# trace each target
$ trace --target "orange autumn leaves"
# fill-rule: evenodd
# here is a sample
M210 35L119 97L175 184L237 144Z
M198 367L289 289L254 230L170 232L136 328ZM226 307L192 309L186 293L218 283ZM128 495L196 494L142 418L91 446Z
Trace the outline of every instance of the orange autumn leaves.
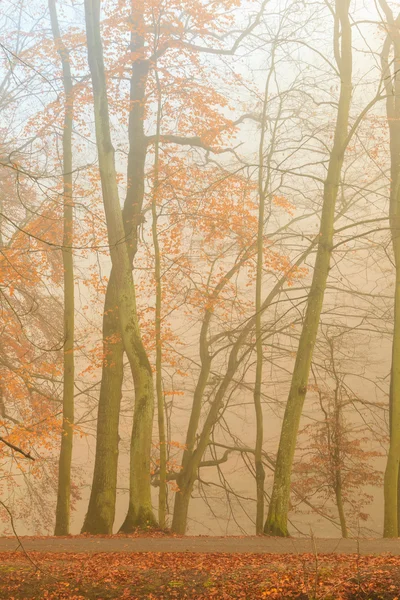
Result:
M251 287L254 281L254 261L257 224L257 202L254 178L242 169L232 172L228 160L217 163L209 159L207 148L221 152L232 143L236 132L233 119L235 104L230 94L237 82L237 76L224 71L220 73L219 87L210 85L210 63L193 47L192 40L217 47L224 47L224 36L234 23L229 8L237 6L237 2L219 2L207 7L193 1L146 2L144 20L137 33L143 35L143 48L133 54L129 50L130 25L126 12L129 2L106 2L103 30L110 107L121 198L128 187L125 174L128 145L126 130L131 105L128 82L133 61L146 60L150 61L150 73L145 96L144 114L146 134L154 134L154 104L157 97L155 68L161 83L161 136L196 137L204 147L191 148L190 144L162 143L157 204L163 285L162 312L163 365L182 378L187 375L187 357L182 358L187 343L173 322L180 318L186 330L199 325L206 311L214 313L219 331L239 326L253 310ZM60 355L62 341L52 327L56 322L61 327L59 296L62 273L59 251L61 221L57 196L60 192L60 158L59 137L63 114L63 92L56 96L48 89L47 104L28 121L24 131L48 148L49 171L54 174L51 193L56 199L48 203L48 187L39 193L38 214L23 223L23 231L14 231L11 246L3 250L3 259L0 263L1 280L8 292L3 314L7 323L6 340L9 358L16 368L2 367L1 375L15 419L21 419L22 429L7 425L8 435L21 444L34 445L34 438L23 434L23 427L34 427L34 416L47 423L50 438L58 423L53 417L61 386ZM83 320L101 312L108 272L102 262L108 253L94 141L91 88L86 61L84 32L74 25L63 34L74 76L74 152L75 258L86 260L83 283L89 293L82 304ZM149 208L154 181L152 167L154 143L149 143L147 151L144 221L140 230L140 247L135 269L139 313L143 339L150 353L154 353L153 253L149 237ZM76 345L87 363L79 371L79 377L95 379L107 354L95 326L89 321L85 329L77 329L77 339L84 340L85 346ZM266 235L264 247L264 277L286 276L289 286L305 272L292 267L290 257ZM60 66L56 51L42 29L23 57L40 72L51 68L59 77ZM277 195L271 199L277 214L292 215L294 208L285 197ZM39 304L37 323L29 304ZM181 10L186 14L190 27L182 27ZM120 340L115 337L104 341L110 345ZM19 315L29 315L29 326ZM234 276L227 278L227 272L233 268ZM179 393L173 386L167 393ZM214 291L223 282L221 292Z
M56 416L61 376L61 367L59 349L62 345L58 325L62 314L58 297L62 270L58 245L60 241L59 215L48 201L40 201L31 184L16 169L3 166L0 170L0 181L2 200L0 220L1 241L0 248L0 323L1 331L0 354L0 433L7 441L25 450L46 455L53 451L60 420ZM13 455L8 447L0 444L0 460L2 465L9 464L9 458L13 456L12 467L2 471L1 491L5 498L18 484L18 471L29 469L35 474L40 475L40 465L29 463L17 455Z
M321 555L303 554L212 554L212 539L210 539L210 553L162 553L158 552L132 553L63 554L57 553L30 553L37 568L29 563L23 554L2 553L0 557L5 568L0 583L0 598L19 598L32 599L42 597L52 600L83 600L89 597L132 600L215 600L260 600L264 599L279 600L321 600L331 598L337 600L397 600L400 587L400 558L396 556ZM154 548L156 549L158 536L154 535Z

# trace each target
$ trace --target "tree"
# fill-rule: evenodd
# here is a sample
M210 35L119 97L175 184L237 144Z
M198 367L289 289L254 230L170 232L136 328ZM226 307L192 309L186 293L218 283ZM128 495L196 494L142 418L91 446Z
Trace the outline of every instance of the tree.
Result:
M336 63L340 77L340 93L333 146L330 155L327 175L324 185L324 193L318 244L314 270L305 317L293 372L291 385L283 421L274 477L274 482L264 533L269 535L288 536L287 517L289 506L291 472L299 423L306 394L313 350L317 336L319 320L328 276L333 242L333 229L336 202L345 150L348 143L348 125L352 88L352 36L349 15L349 0L337 0L335 4L334 21L334 46Z
M85 0L85 11L89 64L92 77L96 134L101 182L112 264L115 271L115 284L122 341L127 354L135 386L135 406L131 453L131 473L129 510L121 530L128 530L135 526L154 523L150 492L150 455L154 401L153 381L151 367L141 339L137 317L135 289L127 246L125 242L125 231L120 207L114 158L114 151L111 140L108 107L106 82L100 28L100 0Z
M376 450L367 449L368 440L368 428L363 421L357 424L353 410L349 415L349 410L355 406L360 410L365 399L356 397L350 386L345 382L348 377L349 359L339 361L337 349L345 344L345 331L327 331L325 343L327 356L323 363L323 368L314 366L312 370L315 383L310 386L318 398L319 405L323 415L323 420L308 424L301 433L305 438L302 455L294 467L296 490L306 497L312 498L314 502L326 508L327 502L334 502L339 519L342 538L349 538L349 530L359 536L360 523L367 520L368 516L364 509L373 497L362 489L366 486L375 486L381 483L381 473L370 464L382 454Z
M382 72L386 93L386 113L390 139L390 193L389 216L395 271L394 325L393 336L391 375L389 403L390 407L390 419L389 423L390 437L390 442L384 481L384 537L399 537L399 519L400 509L399 504L400 434L400 185L400 147L399 143L400 127L399 121L400 115L400 80L398 69L400 62L400 33L399 28L400 16L395 19L392 11L385 0L380 0L380 5L385 15L387 34L381 56ZM391 51L393 51L393 61L389 60Z
M62 40L59 27L55 0L49 0L49 8L54 41L61 59L63 74L63 84L65 96L65 112L63 130L63 160L62 164L63 174L63 246L62 250L64 277L64 361L63 396L63 423L59 464L58 487L56 514L55 535L69 535L71 482L71 470L73 439L74 411L74 277L72 248L73 240L73 189L72 136L74 99L73 84L68 51Z
M123 363L124 347L122 342L117 308L118 304L115 275L113 268L108 282L104 308L103 327L103 337L104 355L98 411L95 464L89 505L82 531L93 533L111 533L114 521L115 511L119 438L118 433L119 417L123 376ZM130 106L128 131L129 137L129 150L127 172L128 183L123 215L128 254L132 263L137 250L138 229L142 219L141 215L143 202L145 157L147 148L144 131L144 104L146 85L150 65L143 55L144 46L143 25L143 4L139 4L132 12L131 34L132 70L130 81Z

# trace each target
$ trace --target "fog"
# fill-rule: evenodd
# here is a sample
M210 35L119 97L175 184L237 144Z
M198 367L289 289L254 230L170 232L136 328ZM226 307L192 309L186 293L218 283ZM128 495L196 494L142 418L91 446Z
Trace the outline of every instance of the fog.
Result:
M0 120L0 244L1 248L0 427L0 496L3 533L11 533L10 511L19 534L107 534L157 528L190 535L265 535L335 537L398 537L398 478L400 458L400 226L399 75L400 45L395 3L282 1L248 2L94 2L5 2L1 11Z

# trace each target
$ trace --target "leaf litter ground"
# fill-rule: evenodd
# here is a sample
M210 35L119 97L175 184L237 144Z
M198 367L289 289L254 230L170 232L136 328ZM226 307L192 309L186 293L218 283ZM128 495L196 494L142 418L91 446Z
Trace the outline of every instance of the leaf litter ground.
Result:
M120 599L127 600L219 599L224 600L237 599L260 600L264 598L310 600L400 600L400 557L387 555L375 556L341 555L328 554L322 555L305 554L293 555L268 554L178 553L113 553L83 554L30 552L28 557L22 551L0 553L0 598L10 600L68 599L73 600L93 599L102 600Z

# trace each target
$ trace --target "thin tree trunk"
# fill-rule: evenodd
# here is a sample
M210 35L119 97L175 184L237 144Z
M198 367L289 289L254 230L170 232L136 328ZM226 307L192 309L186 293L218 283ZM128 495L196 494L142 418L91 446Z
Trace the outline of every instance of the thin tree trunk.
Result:
M118 431L120 406L122 394L124 349L122 340L117 341L121 336L118 313L117 292L115 288L115 272L112 268L106 292L103 321L103 341L105 358L103 362L98 414L94 473L88 510L82 530L93 534L108 534L112 533L115 516L119 437ZM138 229L142 220L141 214L143 205L145 161L147 149L144 131L144 100L149 68L149 63L138 55L144 50L141 23L143 19L143 4L138 4L132 15L131 51L135 54L130 85L130 94L131 108L129 116L129 149L127 173L128 187L123 212L123 220L129 257L132 265L137 251L138 241Z
M335 491L335 495L336 503L338 511L340 523L342 536L344 538L348 538L348 533L345 514L344 510L342 494L342 488L340 474L336 479Z
M114 150L111 139L105 74L100 29L100 0L85 0L85 12L89 65L92 77L96 134L103 197L112 264L115 275L120 326L123 345L129 361L135 388L135 402L133 432L134 442L131 447L130 494L128 514L124 524L127 528L154 523L151 501L150 458L154 404L152 370L141 338L136 307L136 298L130 258L127 244L120 242L126 238L122 213L120 206L114 158Z
M64 322L63 326L64 338L63 361L63 412L62 431L59 466L55 531L55 535L68 535L70 524L71 470L73 443L74 409L74 274L72 249L73 237L73 192L72 169L72 138L73 116L73 86L68 52L61 38L58 22L55 0L49 0L48 4L54 41L62 63L63 81L65 96L65 110L62 145L63 149L63 245L62 252L64 275Z
M270 172L271 160L274 150L276 130L276 123L272 133L269 152L266 159L264 155L264 146L267 123L267 111L270 81L275 69L275 44L272 49L271 66L266 80L261 121L261 128L259 150L258 183L258 196L259 202L257 244L256 281L255 308L256 363L256 373L253 397L254 401L256 421L256 438L254 458L255 462L256 496L256 534L260 536L263 532L264 518L264 489L265 473L262 458L263 434L263 414L261 400L261 394L263 363L262 328L262 276L264 260L265 201L268 194L270 183ZM267 163L266 168L267 174L264 182L264 163L265 159Z
M328 440L328 448L333 464L333 485L340 523L342 535L343 538L347 538L348 534L343 502L342 467L341 453L342 449L342 411L340 390L341 386L341 380L335 365L335 348L333 339L329 339L328 342L330 350L331 361L333 373L336 383L334 394L334 411L333 432L331 432L329 415L325 412Z
M159 470L159 495L158 518L160 528L164 529L166 525L167 491L167 459L166 436L164 412L164 401L162 381L162 362L161 319L162 296L161 265L160 249L158 237L157 224L158 219L157 212L157 200L159 189L159 149L161 118L161 88L156 64L155 67L155 73L158 95L154 169L154 186L152 200L152 234L154 250L156 294L155 321L156 363L156 388L158 420L160 461Z
M399 487L400 452L400 77L399 73L400 65L400 14L395 21L392 11L385 0L379 0L386 17L388 33L381 56L382 72L387 97L386 108L390 139L391 177L390 192L389 217L395 268L394 325L392 348L392 358L389 403L389 415L390 439L388 455L384 478L384 537L398 537L400 524L399 517L400 510L399 501L400 494ZM394 52L393 68L389 60L391 47Z
M273 489L267 518L264 528L264 533L269 535L288 536L287 522L289 507L291 473L299 425L307 389L309 374L314 347L318 331L320 317L329 269L333 242L333 230L336 202L348 131L348 124L352 90L351 84L352 66L351 26L349 19L349 0L336 0L334 39L335 56L341 79L341 86L334 140L329 162L328 171L324 186L324 194L317 254L305 317L301 334L287 403L283 421L274 477Z
M331 349L332 364L337 384L335 389L334 422L333 441L332 439L333 447L334 483L334 489L337 508L340 522L342 537L347 539L348 533L343 502L342 487L342 463L341 459L342 437L342 419L339 392L339 380L336 371L334 361L334 349L332 344Z
M263 362L262 331L261 315L262 297L262 275L263 267L265 198L264 179L264 145L266 121L267 99L267 95L269 76L268 78L264 98L263 111L261 123L261 130L259 152L258 195L259 202L258 219L257 246L256 279L255 310L256 361L256 372L254 390L254 401L256 421L256 438L254 458L255 462L256 494L256 534L259 535L263 533L264 510L264 489L265 473L262 460L263 430L263 414L261 402L261 393Z

